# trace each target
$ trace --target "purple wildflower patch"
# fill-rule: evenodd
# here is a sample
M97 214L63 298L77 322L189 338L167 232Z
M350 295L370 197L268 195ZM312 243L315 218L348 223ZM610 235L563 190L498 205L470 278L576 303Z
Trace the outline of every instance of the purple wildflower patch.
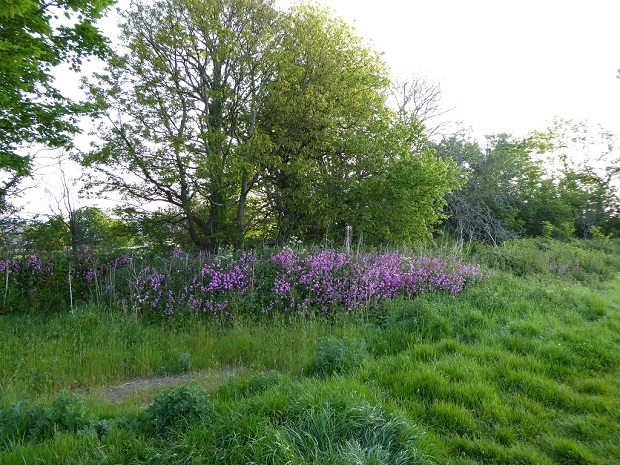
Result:
M146 315L166 317L180 313L207 315L216 318L232 318L241 313L263 314L277 312L297 314L371 310L378 308L380 302L397 297L408 298L427 292L446 292L455 296L468 285L481 280L485 277L480 267L457 260L447 260L394 252L349 255L333 250L325 250L311 254L286 248L266 258L259 258L251 252L232 258L198 253L190 254L176 249L166 256L146 261L125 255L108 258L96 256L91 250L82 250L56 261L36 256L20 259L0 260L0 273L6 274L5 281L13 285L11 291L24 292L28 289L46 289L53 284L55 291L67 298L69 284L75 297L121 306Z

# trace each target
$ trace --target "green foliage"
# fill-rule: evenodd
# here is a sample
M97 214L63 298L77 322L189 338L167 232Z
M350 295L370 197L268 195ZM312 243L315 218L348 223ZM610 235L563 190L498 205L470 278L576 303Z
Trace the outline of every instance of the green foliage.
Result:
M544 221L543 223L542 236L546 239L551 239L554 231L555 227L552 223L548 221Z
M78 132L77 117L93 111L91 107L83 103L77 103L62 95L53 85L52 68L64 63L77 72L84 58L92 56L103 58L108 55L107 41L93 24L113 4L113 0L84 0L49 2L34 0L4 1L0 3L0 115L0 171L3 175L0 187L0 212L5 210L6 195L15 187L18 180L29 173L31 161L29 157L20 154L20 147L34 143L40 143L50 147L65 147L71 145L71 136Z
M592 227L591 225L589 232L592 238L595 239L600 239L605 241L606 242L613 236L613 232L606 235L603 233L601 228L597 226L593 225Z
M506 134L487 136L487 144L484 148L474 142L456 138L441 141L436 147L438 155L444 159L453 159L460 170L463 186L449 197L446 211L448 218L444 225L446 233L455 234L460 241L481 241L494 244L515 237L523 231L531 235L542 235L543 220L556 224L571 213L565 204L558 201L557 187L549 180L543 178L544 171L541 163L534 160L533 155L538 147L532 138L517 139Z
M591 226L599 227L607 235L612 229L618 214L618 199L616 183L618 172L618 160L613 156L614 136L607 131L568 121L556 121L545 133L535 132L522 139L503 134L487 137L487 146L483 148L469 140L455 137L443 140L435 146L441 159L451 158L457 163L463 183L462 189L452 193L449 198L446 210L448 217L443 230L469 242L476 240L497 244L520 235L551 237L568 240L574 237L589 238Z
M588 238L592 226L604 226L608 217L615 211L616 207L615 203L616 197L613 186L609 185L611 180L602 178L592 170L588 168L577 170L566 168L559 186L562 196L571 207L574 213L575 220L572 227L579 237Z
M24 231L22 237L24 241L31 250L44 251L48 252L53 251L63 251L71 244L71 237L69 225L61 215L54 215L43 223L36 223L28 226Z
M73 226L71 245L74 247L82 247L86 246L106 250L124 247L128 247L134 245L135 237L135 232L131 230L131 226L111 217L99 208L93 207L84 207L78 209L71 214L70 222Z
M189 372L191 368L191 354L188 352L180 352L177 350L172 350L165 354L156 370L157 375L170 376Z
M292 415L288 417L284 429L284 434L300 458L307 463L352 464L361 463L401 464L432 464L414 445L414 433L403 419L395 417L369 405L340 405L327 403L321 406L310 406L295 412L298 407L294 405Z
M124 269L130 262L130 255L120 254L102 249L97 250L86 247L80 247L69 251L44 253L33 253L24 257L0 259L3 277L3 292L0 309L8 313L52 313L62 311L72 311L79 303L99 303L106 302L112 305L120 305L119 301L114 302L118 295L129 292L130 283L119 276L123 273L130 273L135 270ZM30 238L39 228L34 227L26 233Z
M140 426L142 431L148 434L164 434L175 428L188 428L194 423L207 421L212 413L212 404L207 390L196 385L187 385L165 390L159 394L151 405L146 409L143 422Z
M491 248L481 249L477 255L479 259L485 262L492 267L511 272L519 276L539 275L564 277L586 282L610 279L615 275L620 264L617 253L618 242L612 239L606 248L597 249L595 241L576 241L565 243L559 241L532 238L511 241L507 241L498 248Z
M24 401L14 404L8 408L0 410L0 450L7 449L25 441L41 441L52 438L56 433L67 432L75 433L87 427L90 423L90 419L87 413L82 399L64 391L49 405L38 403L29 403Z
M98 76L99 82L90 86L91 101L109 115L111 123L100 128L101 143L92 153L81 155L81 162L104 175L90 186L115 191L141 202L157 200L166 203L161 210L142 221L148 234L160 241L173 240L211 250L227 244L239 245L248 237L285 242L292 234L312 241L340 239L347 223L371 245L391 241L413 243L428 239L443 217L444 196L457 186L453 163L436 158L429 149L422 125L414 118L405 119L393 113L386 104L387 69L379 54L362 41L346 23L318 5L298 5L279 12L270 1L227 0L222 1L161 0L153 4L137 3L124 15L123 32L129 52L110 61L106 74Z
M266 391L272 390L278 386L285 383L291 379L279 372L273 370L266 373L260 373L252 376L248 379L237 379L233 377L218 390L218 398L223 399L239 399L253 395L261 394Z
M401 416L376 405L376 398L360 383L332 377L329 381L308 380L280 382L259 392L253 391L230 406L237 415L231 415L231 410L223 410L220 421L224 424L215 431L211 430L204 431L203 436L208 442L205 446L205 455L212 458L214 451L219 451L218 459L227 463L288 463L318 463L341 464L366 463L399 464L431 464L432 460L419 448L420 432Z
M96 169L103 175L102 189L117 191L140 202L159 200L167 205L157 219L169 225L182 225L189 242L199 247L214 249L221 243L234 242L243 235L246 223L245 210L249 192L258 181L257 168L271 148L256 124L258 101L265 92L264 82L272 80L275 63L269 58L271 47L277 47L276 23L277 13L270 1L237 0L196 2L189 0L163 0L152 3L136 2L123 16L122 33L127 45L127 53L111 60L105 74L98 76L99 82L90 86L91 100L110 116L111 124L100 128L101 142L95 151L82 157L82 163Z
M104 307L51 318L10 316L0 319L0 376L2 415L13 409L12 401L35 393L26 382L35 366L41 373L51 357L58 358L54 382L41 398L71 384L88 388L88 405L98 413L74 423L79 427L55 427L53 434L29 440L22 435L2 448L3 463L193 463L323 463L334 464L365 463L410 464L449 463L460 465L486 463L558 464L563 463L615 464L620 453L619 388L620 283L615 278L620 268L617 239L563 242L530 239L508 242L497 248L476 246L475 252L494 267L491 277L458 295L424 294L413 300L392 300L377 314L327 320L300 318L261 320L241 319L229 327L212 327L197 321L177 326L139 324L118 313L109 313ZM156 397L149 391L111 403L98 388L118 384L130 378L152 374L166 353L192 353L192 371L212 393L210 398L197 386L197 396L187 394ZM367 340L362 363L336 376L305 376L300 367L310 366L320 344L330 338L338 342ZM574 272L561 274L547 269L548 259L579 258L585 278L577 280ZM186 404L189 420L167 426L158 434L156 418L172 418ZM194 413L211 404L205 421ZM141 406L152 396L158 399L144 411ZM335 359L346 358L346 350L338 349ZM230 367L236 371L227 383ZM51 406L41 404L51 416ZM157 403L161 414L152 414Z
M346 338L339 339L339 338L328 337L319 339L317 343L317 357L313 369L314 372L320 375L330 375L343 373L358 368L364 355L364 349L365 345L363 340L358 340Z

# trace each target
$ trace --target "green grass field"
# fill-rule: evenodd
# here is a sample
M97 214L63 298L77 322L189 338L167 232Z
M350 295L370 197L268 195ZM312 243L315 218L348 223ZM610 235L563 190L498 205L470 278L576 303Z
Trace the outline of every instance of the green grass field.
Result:
M469 258L486 266L491 276L458 295L432 294L384 303L379 312L325 317L241 319L221 327L194 320L168 324L146 324L99 306L81 307L72 314L0 316L0 463L133 464L249 464L620 464L620 242L561 243L527 240L511 242L498 249L477 246ZM110 397L108 389L136 379L152 380L184 374L182 387L164 389L155 385Z

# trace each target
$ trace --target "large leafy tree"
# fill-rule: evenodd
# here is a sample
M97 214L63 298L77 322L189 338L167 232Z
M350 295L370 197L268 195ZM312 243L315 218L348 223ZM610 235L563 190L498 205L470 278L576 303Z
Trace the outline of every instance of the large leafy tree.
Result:
M94 24L115 0L0 0L0 212L7 208L7 195L31 169L31 159L19 151L27 144L38 143L50 147L61 147L70 145L72 135L78 132L77 118L91 109L88 105L77 103L62 94L54 85L52 73L53 68L63 63L78 71L83 59L90 56L105 57L108 50L107 41Z
M342 238L347 224L370 243L393 241L410 242L428 238L441 216L444 196L456 185L453 166L436 158L431 151L417 116L404 111L396 112L389 109L385 99L391 86L386 67L378 54L364 43L347 24L316 5L301 5L285 13L284 41L275 55L279 63L277 79L270 84L260 112L259 125L269 137L273 147L263 166L266 207L277 225L278 238L285 239L292 234L314 240Z
M273 72L273 62L267 57L273 42L277 13L270 0L161 0L150 4L138 1L126 15L121 29L129 52L111 60L106 74L100 76L99 84L91 87L91 95L106 112L107 119L100 128L101 142L97 150L82 158L82 162L102 173L101 184L107 190L120 191L126 198L140 203L158 202L164 206L160 216L168 216L168 222L183 225L192 243L203 248L211 248L243 229L245 199L256 181L254 158L259 157L265 144L256 124L257 100ZM241 210L234 215L235 205Z
M269 138L272 148L262 164L265 210L277 222L277 235L284 239L292 234L311 236L329 227L326 196L345 189L341 183L334 184L335 179L332 175L351 165L367 159L368 154L349 143L358 131L364 131L373 126L373 120L385 110L383 92L388 86L387 70L377 53L365 45L341 19L333 16L329 11L314 5L301 5L293 8L283 14L280 45L273 55L278 64L278 77L268 84L267 93L260 106L258 126ZM325 192L326 182L331 176L331 192Z
M363 232L369 243L417 243L430 239L435 228L444 217L443 210L448 195L459 186L455 162L450 159L440 160L429 145L423 125L414 119L407 120L391 115L381 130L358 135L371 141L368 148L375 154L355 169L357 179L353 179L347 194L341 201L348 206L351 219L347 222Z
M414 119L403 120L385 104L389 82L384 62L343 21L318 6L296 6L285 12L277 11L270 0L160 0L151 4L136 3L126 15L123 30L128 52L111 60L107 71L90 90L93 99L108 116L98 132L101 137L97 149L81 158L83 163L99 171L102 188L123 193L127 199L140 203L160 202L157 222L177 232L180 225L192 243L206 249L254 234L284 239L294 234L311 239L322 238L351 224L361 231L375 221L374 236L379 240L419 238L428 234L441 215L443 196L451 187L449 164L434 158L427 145L422 126Z
M445 139L435 147L441 157L454 159L460 168L464 186L449 197L446 212L449 218L444 224L446 231L468 241L480 240L494 243L520 235L539 236L551 233L556 236L567 237L575 233L584 238L590 237L592 226L607 233L611 232L618 216L618 202L617 183L619 167L617 156L614 151L615 136L600 128L570 121L556 120L546 132L535 132L522 140L503 134L489 137L485 148L474 142L457 138Z
M563 200L571 207L575 231L578 236L584 238L589 238L593 226L604 228L609 218L618 214L617 198L612 187L606 180L598 175L592 170L584 170L576 171L569 168L564 174L559 184L560 192Z
M561 200L569 209L569 213L565 215L565 222L572 222L575 231L580 237L589 238L591 227L601 228L609 234L620 215L619 205L620 201L618 186L620 179L620 157L617 150L615 135L600 126L577 121L556 118L545 132L534 132L533 138L545 147L544 159L548 177L553 180Z
M26 245L34 250L61 251L71 248L75 249L84 246L104 248L114 248L134 245L137 235L131 225L110 217L103 211L95 207L83 207L70 212L66 216L62 214L55 214L43 222L37 222L28 226L22 235Z

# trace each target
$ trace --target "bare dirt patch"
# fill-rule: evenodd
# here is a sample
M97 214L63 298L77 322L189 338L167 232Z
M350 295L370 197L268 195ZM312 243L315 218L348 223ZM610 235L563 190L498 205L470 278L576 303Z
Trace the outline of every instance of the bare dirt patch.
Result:
M118 385L101 387L97 391L106 401L114 403L120 402L128 398L136 396L154 394L164 388L174 387L189 383L194 381L208 387L217 387L239 370L235 367L214 372L202 373L189 373L172 376L145 377L134 379Z

